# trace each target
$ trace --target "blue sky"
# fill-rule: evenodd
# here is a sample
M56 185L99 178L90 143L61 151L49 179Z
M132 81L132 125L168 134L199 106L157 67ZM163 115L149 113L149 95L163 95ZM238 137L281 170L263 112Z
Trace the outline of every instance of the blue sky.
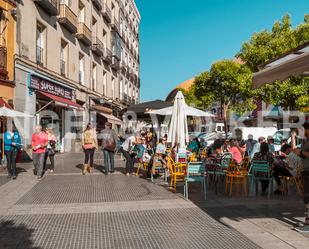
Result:
M291 14L294 26L302 22L305 14L309 12L309 0L303 0L179 0L136 0L142 19L140 30L141 62L141 100L146 101L156 99L164 99L171 90L180 83L210 68L212 63L221 59L232 58L239 50L243 42L248 40L252 33L271 28L275 20L279 20L286 13Z

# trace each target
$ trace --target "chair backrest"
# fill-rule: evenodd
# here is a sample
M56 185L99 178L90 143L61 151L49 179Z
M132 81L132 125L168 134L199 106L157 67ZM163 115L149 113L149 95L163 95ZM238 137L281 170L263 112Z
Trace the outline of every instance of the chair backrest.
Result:
M171 156L167 156L167 161L168 167L170 171L171 174L173 174L175 170L175 162Z
M203 162L190 162L192 163L188 163L187 170L187 175L190 177L199 176L203 176L205 173L205 163Z
M228 168L232 160L232 154L230 153L227 153L223 154L223 155L221 159L221 165L219 165L223 168Z
M176 157L176 161L182 163L187 163L187 154L183 153L177 153Z
M260 173L262 173L264 178L270 178L271 176L271 170L269 166L269 162L265 161L259 161L256 160L252 161L252 166L251 171L252 169L252 175L257 176L259 176Z

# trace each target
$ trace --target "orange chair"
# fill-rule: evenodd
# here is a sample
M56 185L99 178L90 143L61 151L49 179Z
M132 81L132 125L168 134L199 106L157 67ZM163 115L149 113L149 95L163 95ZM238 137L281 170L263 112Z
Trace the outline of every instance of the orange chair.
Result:
M247 195L247 175L248 175L247 171L243 165L238 165L234 162L232 161L229 166L226 173L226 192L227 194L229 190L229 194L231 197L233 189L233 185L237 184L238 185L242 185L243 187L244 193L246 197Z
M170 174L171 179L170 182L170 188L172 188L176 192L177 182L182 181L184 181L184 177L185 179L187 165L183 163L176 163L173 159L172 157L168 156L167 159L168 166Z

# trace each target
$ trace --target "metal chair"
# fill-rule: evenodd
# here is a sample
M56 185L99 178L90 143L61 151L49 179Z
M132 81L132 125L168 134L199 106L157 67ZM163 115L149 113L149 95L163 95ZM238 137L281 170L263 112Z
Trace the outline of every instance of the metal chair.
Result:
M177 183L179 181L184 181L185 176L186 172L187 164L179 163L175 162L171 156L168 156L167 159L168 166L170 174L170 187L173 188L174 191L176 191Z
M243 185L243 188L245 196L247 196L247 174L244 170L242 165L239 165L237 164L233 161L231 161L229 166L226 172L226 193L227 193L229 189L229 195L232 195L233 187L235 184Z
M252 161L252 167L251 169L252 173L251 173L253 180L252 182L255 183L256 192L256 196L258 192L258 181L262 180L267 181L271 184L270 185L268 188L268 196L269 198L271 194L273 189L273 180L272 173L270 167L269 162L265 161Z
M204 194L204 198L206 201L206 188L205 169L205 163L203 162L190 162L192 163L188 163L187 170L185 177L184 193L184 197L188 200L189 193L188 192L188 186L189 182L198 182L202 183Z

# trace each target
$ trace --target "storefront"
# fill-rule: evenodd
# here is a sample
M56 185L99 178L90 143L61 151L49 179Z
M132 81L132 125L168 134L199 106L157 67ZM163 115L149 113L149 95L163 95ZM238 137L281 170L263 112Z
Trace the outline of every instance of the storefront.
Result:
M82 106L75 102L75 90L66 86L62 85L56 83L40 77L36 75L30 75L30 81L28 86L30 92L36 96L36 117L37 115L36 123L42 125L43 128L53 128L55 134L58 139L57 149L60 151L66 151L68 150L65 137L67 133L74 133L75 131L70 127L66 127L66 115L75 116L78 112L83 110ZM72 144L70 141L70 145Z

